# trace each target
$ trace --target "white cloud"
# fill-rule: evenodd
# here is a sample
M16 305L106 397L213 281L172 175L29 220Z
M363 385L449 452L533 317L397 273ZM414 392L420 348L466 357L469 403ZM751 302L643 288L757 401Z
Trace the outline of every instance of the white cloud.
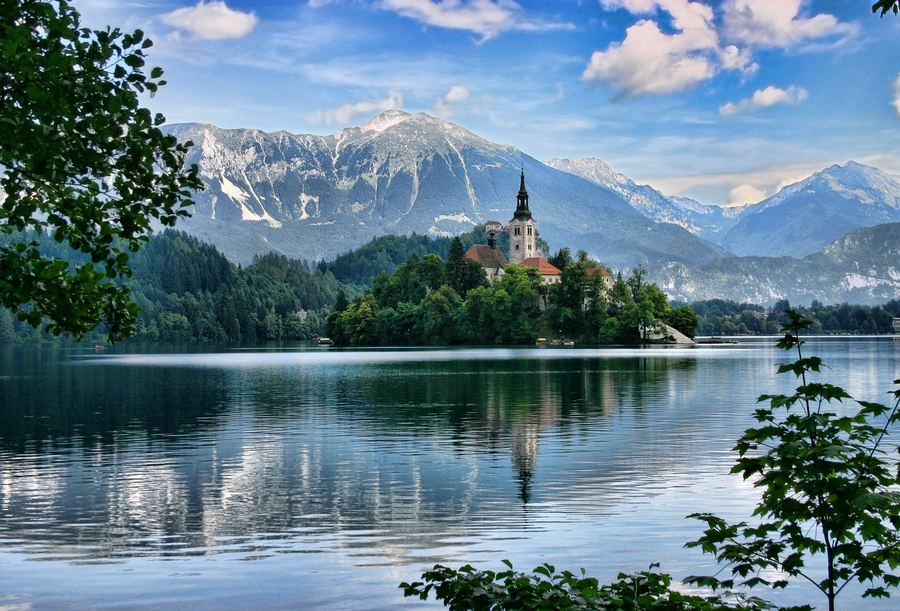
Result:
M448 117L454 113L460 104L468 100L470 93L468 88L462 85L452 85L445 95L444 95L435 102L434 112L443 117Z
M741 49L734 45L729 45L722 48L719 53L719 58L723 67L727 70L736 70L741 72L746 76L751 76L757 72L759 67L758 63L753 61L752 54L748 49Z
M756 90L751 97L736 102L729 102L719 107L719 113L724 116L743 113L780 104L796 104L805 100L808 96L807 91L801 87L793 86L783 89L773 86L769 86L762 89Z
M835 16L827 13L820 13L807 17L800 14L804 0L727 0L722 4L723 16L723 32L726 38L746 44L763 47L789 47L815 39L832 38L845 39L858 33L859 29L858 25L839 21Z
M253 30L259 20L255 14L230 9L223 1L215 0L211 2L200 0L196 6L180 8L162 15L163 22L180 30L188 31L198 38L212 40L240 38L245 36Z
M606 50L594 52L581 77L587 82L608 81L613 88L626 95L661 94L684 90L713 77L720 67L729 70L738 70L750 75L758 67L748 52L733 45L720 50L719 37L714 25L714 13L710 6L701 2L686 0L601 0L601 5L608 10L622 8L636 14L649 14L661 9L671 17L674 33L665 33L656 21L644 19L629 27L623 42L611 44Z
M899 117L900 115L900 74L899 72L897 78L893 85L893 97L892 104L896 111Z
M742 184L733 188L729 192L729 198L727 206L736 206L753 203L761 201L767 197L766 192L755 187L749 184Z
M553 21L532 20L525 17L519 5L512 0L383 0L381 4L386 9L428 25L451 29L465 30L481 35L484 40L509 30L534 31L568 29L575 29L572 24Z
M365 100L346 104L333 109L315 111L307 116L307 120L313 124L330 124L347 125L353 117L364 113L368 114L390 110L396 110L401 108L403 104L403 94L398 91L390 91L385 99L377 100Z

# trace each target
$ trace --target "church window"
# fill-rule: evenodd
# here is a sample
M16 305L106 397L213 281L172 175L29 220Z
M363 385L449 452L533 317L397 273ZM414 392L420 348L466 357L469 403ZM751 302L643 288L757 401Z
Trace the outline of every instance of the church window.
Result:
M529 236L532 235L532 229L534 229L530 226L528 226L527 231L527 233Z
M516 244L515 246L515 250L519 250L519 244Z
M520 228L515 226L514 233L516 236L520 235Z

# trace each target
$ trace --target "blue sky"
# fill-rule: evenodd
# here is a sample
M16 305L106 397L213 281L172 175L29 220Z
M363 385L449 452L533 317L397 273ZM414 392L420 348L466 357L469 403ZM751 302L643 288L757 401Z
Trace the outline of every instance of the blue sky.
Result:
M143 28L155 41L150 63L164 67L169 84L148 104L171 122L207 122L222 126L323 134L333 133L391 107L440 115L493 141L511 144L538 158L596 156L630 177L672 194L688 195L707 203L723 204L755 201L829 164L854 159L900 175L900 18L872 16L868 0L566 0L535 2L504 0L288 0L205 2L194 0L75 0L87 24Z

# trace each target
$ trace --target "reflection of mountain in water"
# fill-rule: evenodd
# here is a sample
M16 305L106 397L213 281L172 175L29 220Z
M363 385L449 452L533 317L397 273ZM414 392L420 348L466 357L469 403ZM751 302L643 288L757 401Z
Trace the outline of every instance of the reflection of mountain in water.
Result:
M537 501L570 515L605 514L675 467L692 461L691 430L699 362L692 357L642 356L638 352L624 358L472 359L332 363L270 359L261 365L244 353L235 366L149 366L138 359L104 360L101 365L72 364L48 353L0 356L3 371L14 375L0 380L0 536L20 540L42 554L82 557L311 550L336 547L394 557L411 548L435 549L448 536L515 532L530 527L522 506ZM728 363L703 362L702 376L716 375L713 370Z

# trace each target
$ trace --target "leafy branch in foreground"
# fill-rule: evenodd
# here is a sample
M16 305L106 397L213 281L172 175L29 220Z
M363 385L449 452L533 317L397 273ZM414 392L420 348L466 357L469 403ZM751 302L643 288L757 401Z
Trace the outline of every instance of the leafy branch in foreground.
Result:
M810 582L826 597L829 610L834 610L836 597L853 581L867 585L863 597L890 597L889 588L900 586L900 575L889 572L900 565L900 502L897 446L890 451L882 447L887 431L899 420L900 390L893 390L893 406L857 400L858 408L843 416L830 408L852 397L838 386L810 380L823 366L821 358L803 355L800 334L811 322L789 309L785 336L777 343L780 348L797 353L796 361L779 366L778 373L793 373L800 382L793 395L762 395L758 401L768 405L758 408L754 416L760 427L748 429L735 446L740 457L731 472L741 474L763 492L753 514L755 521L731 524L709 513L691 515L707 524L703 536L687 545L714 554L719 561L728 564L733 578L739 577L741 586L767 585L776 588L786 587L791 578L800 577ZM715 577L690 577L687 582L712 587L735 587L735 579L720 580ZM813 567L824 559L824 576Z
M470 609L505 610L655 609L675 611L709 611L727 609L765 610L775 608L763 600L729 592L707 597L682 593L671 588L671 576L652 571L658 565L651 565L650 570L630 575L621 572L615 582L601 586L597 579L585 576L584 570L579 576L568 571L557 572L554 566L545 564L535 568L532 574L517 573L508 560L504 560L507 570L496 572L488 570L477 570L469 564L456 569L438 565L423 574L424 582L402 583L400 587L406 597L417 597L426 601L431 592L452 611L461 611Z
M880 12L880 16L882 17L889 12L893 12L895 15L900 13L900 0L877 0L872 5L872 12L876 14Z
M67 332L80 337L105 320L112 342L131 333L137 310L120 278L130 276L129 256L145 242L153 219L166 226L187 215L192 191L201 188L196 166L183 167L190 143L179 143L160 129L165 119L141 106L140 93L154 94L165 83L161 67L145 70L146 50L153 46L140 29L128 34L112 28L97 30L81 27L79 13L66 0L15 0L0 3L0 176L0 304L14 311L18 318L36 327L46 323L46 330L58 334ZM48 235L86 256L76 265L49 255L28 232Z

